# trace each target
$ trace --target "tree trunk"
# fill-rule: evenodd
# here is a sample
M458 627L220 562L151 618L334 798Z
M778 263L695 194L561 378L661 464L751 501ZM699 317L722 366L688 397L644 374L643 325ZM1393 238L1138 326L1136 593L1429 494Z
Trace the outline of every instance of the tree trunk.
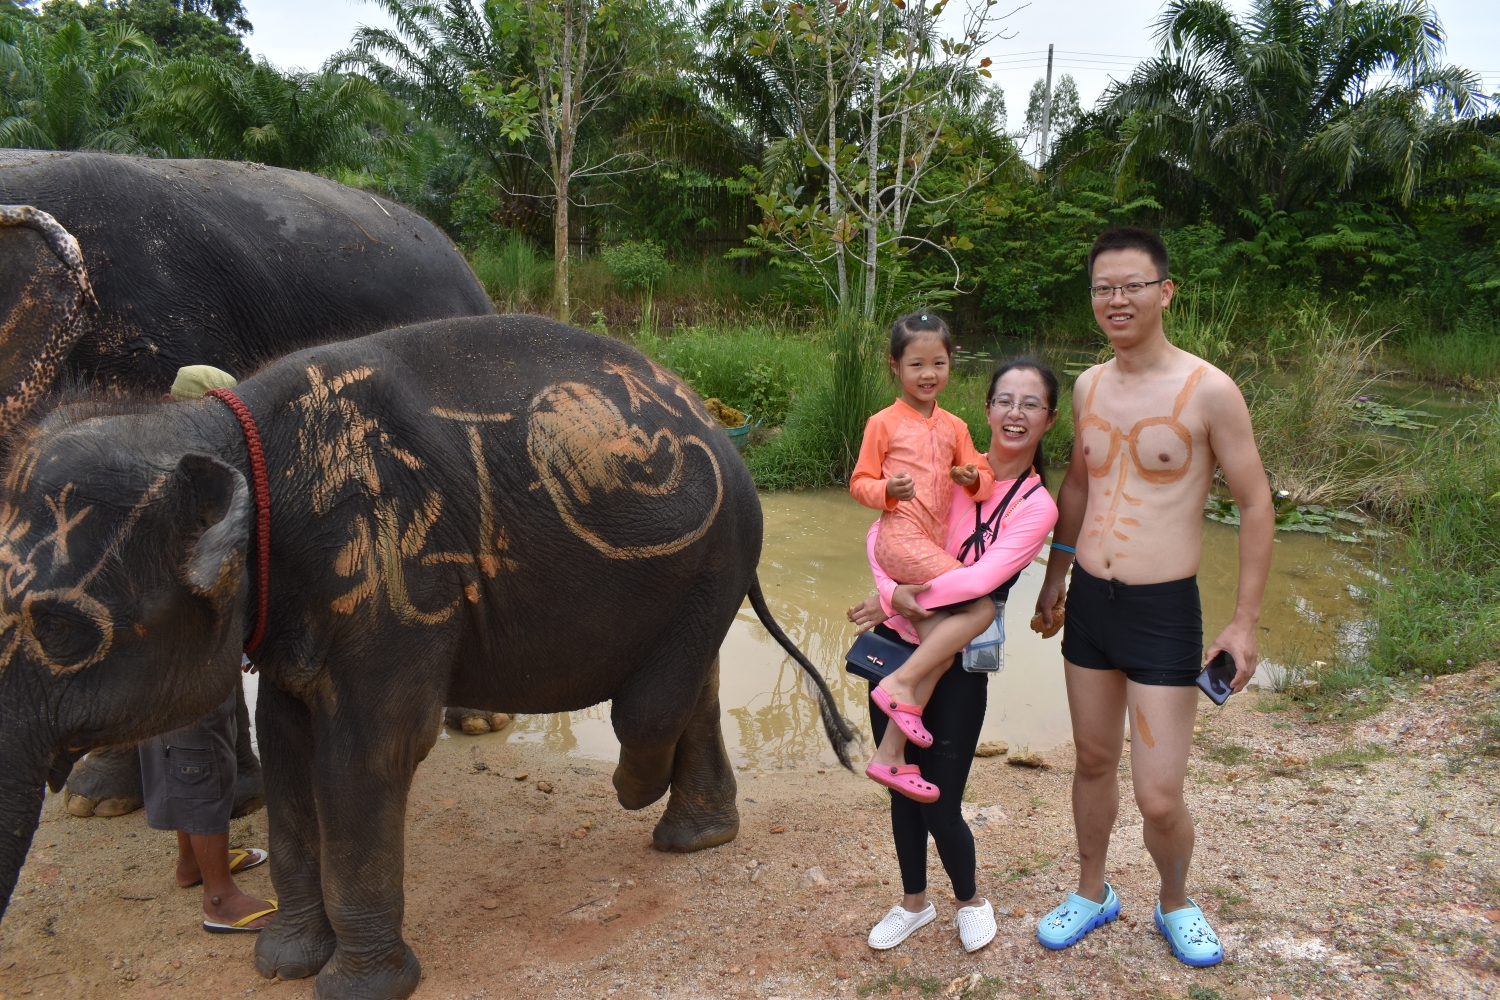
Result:
M559 321L567 323L571 318L571 307L569 291L569 181L565 172L559 171L556 180L557 205L554 216L554 314Z
M831 224L837 227L841 211L841 203L838 186L836 145L837 141L837 92L835 84L833 43L835 0L828 0L823 6L826 64L825 86L827 91L828 113L828 141L829 175L828 208ZM839 307L847 307L849 292L845 248L842 240L835 240L835 247Z
M554 311L559 322L571 322L571 307L569 283L569 220L571 165L575 141L576 124L574 118L575 73L580 72L587 61L586 32L588 12L578 0L568 0L563 5L563 36L561 52L561 84L557 128L557 147L554 171L556 202L554 221ZM575 18L582 20L583 34L575 48Z

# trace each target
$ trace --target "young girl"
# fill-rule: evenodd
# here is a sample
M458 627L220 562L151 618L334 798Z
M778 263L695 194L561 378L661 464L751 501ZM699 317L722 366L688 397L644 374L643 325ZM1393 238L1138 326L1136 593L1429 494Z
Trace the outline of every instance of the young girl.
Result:
M974 445L966 422L938 407L935 399L948 382L953 348L951 333L939 317L925 312L904 316L893 324L890 337L890 365L902 388L899 400L869 419L850 485L851 494L863 505L882 511L874 550L881 569L898 584L924 584L962 564L944 549L954 482L980 503L991 498L995 476ZM934 739L920 721L924 704L955 654L987 628L993 619L993 604L988 597L941 610L915 625L921 644L919 651L875 688L871 699L892 720L866 773L872 779L920 801L935 801L938 790L904 765L905 741L929 747Z

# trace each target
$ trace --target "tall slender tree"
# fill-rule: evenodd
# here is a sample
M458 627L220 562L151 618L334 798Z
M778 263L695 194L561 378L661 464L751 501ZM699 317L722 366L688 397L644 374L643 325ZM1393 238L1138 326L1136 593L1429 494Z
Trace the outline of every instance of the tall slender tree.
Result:
M947 220L947 213L1014 152L1008 144L988 142L987 129L965 109L991 72L979 50L996 35L998 19L989 0L977 0L949 13L947 0L814 0L807 2L723 0L715 19L735 29L744 57L724 60L727 79L758 77L749 110L786 131L785 140L769 144L760 199L766 217L755 236L759 245L803 266L824 281L841 308L872 318L880 308L879 274L894 273L905 255L922 246L954 263L947 241L935 235ZM942 169L949 173L941 191L925 182ZM796 179L800 164L817 171Z

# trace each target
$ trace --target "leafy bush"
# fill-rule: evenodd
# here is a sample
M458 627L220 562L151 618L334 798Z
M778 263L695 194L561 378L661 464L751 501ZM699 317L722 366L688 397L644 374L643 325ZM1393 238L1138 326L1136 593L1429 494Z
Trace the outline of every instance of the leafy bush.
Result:
M811 338L784 334L769 330L731 330L697 328L666 337L646 332L636 342L640 349L680 375L700 396L717 398L771 427L784 422L795 398L804 395L819 365L820 349Z
M632 240L602 250L600 254L617 283L627 291L650 291L668 275L669 267L663 247L652 240Z

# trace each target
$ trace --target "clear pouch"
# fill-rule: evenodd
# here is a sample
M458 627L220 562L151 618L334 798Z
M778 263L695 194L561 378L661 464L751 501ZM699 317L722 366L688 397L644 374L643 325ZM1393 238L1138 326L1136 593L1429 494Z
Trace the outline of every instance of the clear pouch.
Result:
M1004 601L994 600L995 608L994 620L988 628L963 649L961 666L966 672L977 673L998 673L1004 669L1004 614L1006 605Z

